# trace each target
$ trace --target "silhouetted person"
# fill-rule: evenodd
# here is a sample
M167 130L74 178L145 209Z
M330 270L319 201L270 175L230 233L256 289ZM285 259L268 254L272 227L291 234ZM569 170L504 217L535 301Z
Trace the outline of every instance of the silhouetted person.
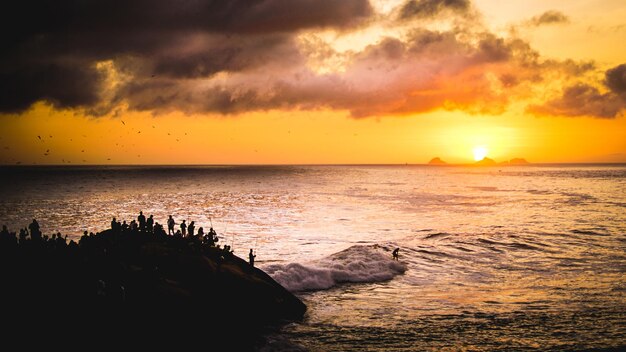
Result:
M113 217L111 223L111 229L114 231L116 231L117 226L117 222L115 217Z
M154 227L153 231L155 235L160 236L165 236L167 235L162 226L157 221L154 225Z
M198 237L203 238L204 236L204 232L203 227L199 227L197 235Z
M175 222L172 216L173 215L169 215L168 222L167 220L168 231L168 235L174 235L175 231L174 230Z
M397 261L398 260L398 256L399 248L395 248L397 249L394 249L392 253L393 259Z
M187 227L186 220L183 220L181 224L180 225L181 232L183 237L186 236Z
M31 239L36 240L41 240L41 236L40 227L36 219L33 219L33 221L29 226L30 233L31 237Z
M20 229L19 236L19 243L22 244L26 242L27 240L28 232L26 228L22 229Z
M209 246L213 246L220 240L217 238L217 234L215 231L212 227L210 227L206 240Z
M60 232L58 232L56 238L56 244L58 248L61 248L66 246L67 244L67 236L66 234L63 238Z
M230 245L224 245L222 255L224 259L228 259L231 258L233 252L235 252L231 249Z
M2 225L2 230L0 233L0 250L2 250L9 247L13 247L17 246L18 242L17 243L17 238L13 232L13 234L9 233L9 232L6 225Z
M217 234L215 230L211 227L210 227L209 231L209 235L214 238L218 237L217 236ZM216 240L215 242L217 242Z
M136 221L134 220L132 220L130 224L130 230L134 232L135 231L138 229L138 225Z
M153 215L150 215L147 220L146 223L146 227L147 231L151 233L153 232L154 224L154 220Z
M189 236L192 237L194 236L195 226L195 222L193 221L192 220L187 228Z
M256 256L255 254L254 256L253 249L250 249L249 256L249 263L251 267L254 267L254 260Z
M140 211L140 213L137 219L139 225L139 229L144 232L146 224L146 220L145 216L144 216L142 211Z

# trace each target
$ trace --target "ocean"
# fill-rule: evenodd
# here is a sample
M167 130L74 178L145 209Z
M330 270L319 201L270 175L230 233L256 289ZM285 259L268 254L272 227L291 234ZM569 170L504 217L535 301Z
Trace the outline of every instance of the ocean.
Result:
M112 217L130 222L141 210L164 225L168 215L207 228L213 226L220 236L220 244L229 244L244 259L250 248L255 248L257 265L300 298L310 307L303 321L290 323L269 334L259 350L328 351L552 351L626 347L626 165L543 165L483 167L403 165L395 166L355 166L204 166L0 167L0 222L15 232L37 218L45 235L59 232L77 240L83 231L96 232L108 228ZM399 261L392 260L391 250L399 247Z

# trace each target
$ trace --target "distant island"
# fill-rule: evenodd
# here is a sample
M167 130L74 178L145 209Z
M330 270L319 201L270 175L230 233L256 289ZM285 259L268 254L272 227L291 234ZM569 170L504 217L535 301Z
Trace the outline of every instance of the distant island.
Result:
M301 319L306 311L305 304L262 271L234 254L229 246L216 244L219 240L212 228L206 233L181 235L180 231L169 236L159 223L138 224L134 219L129 225L112 220L111 228L95 234L85 232L78 242L68 240L60 234L43 235L36 220L18 233L10 232L5 225L0 233L0 273L3 279L0 298L4 303L3 314L15 326L38 325L45 321L51 323L50 328L61 318L69 320L73 329L85 328L98 334L93 324L100 324L103 329L124 324L132 325L129 330L134 334L139 330L164 330L164 337L178 338L173 332L195 333L179 338L203 340L211 347L226 341L230 349L248 349L249 337L270 326L284 321ZM224 333L237 334L238 339L221 340ZM76 333L64 326L62 333Z
M481 166L494 166L498 164L492 159L487 157L485 157L483 158L483 159L476 162L472 165Z
M436 157L432 159L428 162L428 165L449 165L444 161L439 158L440 157Z

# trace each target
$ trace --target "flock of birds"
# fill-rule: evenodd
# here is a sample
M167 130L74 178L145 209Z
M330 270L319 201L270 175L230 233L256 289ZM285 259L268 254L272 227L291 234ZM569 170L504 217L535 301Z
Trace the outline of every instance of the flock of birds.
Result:
M46 139L50 140L53 139L53 135L48 135L48 137L40 135L37 135L36 138L42 143L46 144ZM47 145L45 151L42 153L44 157L48 157L52 155L51 149ZM71 164L73 160L62 158L60 163L67 164ZM125 145L118 142L116 142L115 145L117 147L125 148ZM15 161L15 159L11 158L15 163L16 165L20 165L22 161ZM120 120L122 125L127 126L124 120ZM10 150L10 147L4 146L4 150ZM175 138L175 142L180 142L180 138ZM142 134L141 130L137 130L137 134ZM80 153L85 153L85 149L81 149ZM83 164L87 162L86 159L82 159ZM82 137L87 139L87 135L83 134ZM156 125L152 125L152 129L156 129ZM73 138L69 138L69 142L73 142ZM137 154L137 158L141 158L141 154ZM106 161L111 161L111 158L107 158ZM170 131L166 135L171 136ZM134 127L130 130L134 132ZM132 132L127 132L127 136ZM183 134L186 136L189 134L185 133ZM136 144L131 144L132 147Z
M42 153L44 157L48 157L52 155L51 149L46 146L46 150ZM41 143L46 143L45 136L37 135L36 137ZM72 160L62 158L60 163L67 164L71 164ZM125 148L125 145L116 141L115 146L119 148ZM15 159L11 158L12 162L14 160L16 165L20 165L22 163L19 161L15 161ZM126 122L122 120L119 120L123 126L127 126ZM173 137L177 143L180 143L180 138ZM4 146L4 150L10 150L9 146ZM137 130L137 134L141 134L143 132L141 130ZM53 135L48 135L48 139L53 139ZM171 133L167 131L167 136L172 137ZM106 161L110 162L112 159L107 157ZM86 159L82 159L82 162L85 163L88 161ZM82 137L87 139L87 135L83 134ZM156 125L152 125L152 129L156 129ZM69 142L73 142L73 138L69 138ZM85 153L85 149L81 149L81 153ZM254 149L254 153L258 153L258 149ZM137 154L137 158L141 158L141 154ZM133 133L135 129L131 127L130 129ZM286 133L291 134L291 129ZM126 135L130 135L131 132L127 132ZM184 135L186 136L189 134L185 132ZM131 146L135 146L135 144L131 144ZM357 136L356 132L354 135ZM233 140L233 138L230 139Z

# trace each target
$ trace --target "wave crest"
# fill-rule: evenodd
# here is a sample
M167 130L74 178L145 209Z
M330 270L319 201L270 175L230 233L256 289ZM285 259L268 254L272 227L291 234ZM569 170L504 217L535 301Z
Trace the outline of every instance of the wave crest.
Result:
M269 275L287 289L292 292L328 289L341 283L359 283L387 281L400 274L404 273L407 269L405 264L391 259L391 255L378 245L368 246L356 245L322 259L304 264L296 263L270 265L264 268Z

